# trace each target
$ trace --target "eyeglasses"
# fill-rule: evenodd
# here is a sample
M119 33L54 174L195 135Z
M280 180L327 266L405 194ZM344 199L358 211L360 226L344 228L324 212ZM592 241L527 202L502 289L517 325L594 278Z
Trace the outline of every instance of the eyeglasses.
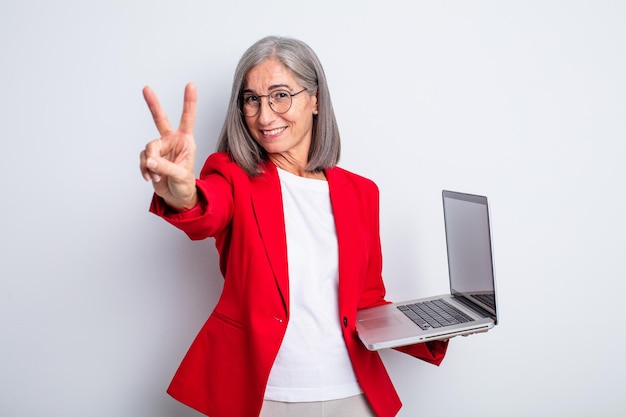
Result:
M277 114L282 114L287 112L291 108L292 102L292 97L293 97L307 90L305 87L304 89L293 94L285 90L277 90L265 95L255 95L251 93L244 92L241 96L241 111L245 117L254 117L259 113L261 105L261 97L267 97L270 108Z

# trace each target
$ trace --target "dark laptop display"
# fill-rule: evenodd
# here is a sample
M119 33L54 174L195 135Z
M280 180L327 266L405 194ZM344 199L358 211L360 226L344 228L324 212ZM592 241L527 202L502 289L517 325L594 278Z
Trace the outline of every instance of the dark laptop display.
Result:
M479 313L487 314L497 323L494 273L493 267L491 233L489 218L489 211L486 197L447 191L443 191L443 199L450 284L451 293L458 301L475 308L481 309Z

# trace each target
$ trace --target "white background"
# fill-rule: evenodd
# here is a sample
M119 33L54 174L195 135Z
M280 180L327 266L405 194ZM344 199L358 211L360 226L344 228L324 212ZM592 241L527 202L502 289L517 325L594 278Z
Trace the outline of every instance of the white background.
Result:
M247 47L265 34L295 36L312 45L325 66L342 135L343 150L341 166L376 180L381 190L381 227L388 298L395 300L447 291L447 273L440 195L442 188L488 195L491 202L501 324L490 333L452 340L446 360L438 368L393 351L382 355L405 405L399 416L617 416L626 413L623 383L626 376L624 319L626 211L624 156L626 152L626 5L618 1L397 1L361 2L315 1L112 1L4 1L0 7L0 116L1 120L0 177L0 416L162 417L199 415L169 398L164 391L184 353L215 303L222 285L212 240L192 243L183 234L147 212L152 187L143 181L138 170L138 151L157 134L140 92L149 83L158 93L173 122L178 123L185 82L198 83L197 170L216 146L236 62Z

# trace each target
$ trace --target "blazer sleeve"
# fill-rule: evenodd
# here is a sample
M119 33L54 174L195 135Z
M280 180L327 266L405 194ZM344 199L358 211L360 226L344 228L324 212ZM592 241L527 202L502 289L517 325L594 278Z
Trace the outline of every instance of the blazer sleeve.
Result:
M395 348L394 349L400 352L405 353L435 365L439 366L445 357L449 341L448 340L444 341L436 340L438 341L432 341Z
M380 211L379 207L380 203L379 191L376 185L372 183L373 187L369 193L371 200L366 206L371 208L369 216L371 228L371 243L370 254L366 279L359 308L365 308L390 303L385 298L386 291L382 277L382 253L380 237ZM448 341L432 341L396 348L394 349L438 366L443 360L447 350Z
M171 209L163 199L155 194L150 207L150 211L186 233L193 240L198 240L214 236L226 227L232 219L234 208L232 177L232 165L223 154L213 154L207 160L202 170L200 178L196 180L199 202L194 208L180 212Z

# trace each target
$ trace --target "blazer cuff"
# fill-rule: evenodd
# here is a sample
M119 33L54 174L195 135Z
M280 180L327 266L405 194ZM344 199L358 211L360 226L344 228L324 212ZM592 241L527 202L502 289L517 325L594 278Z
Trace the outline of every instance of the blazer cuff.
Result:
M428 342L405 346L394 348L395 350L412 356L434 365L439 366L445 357L449 341L441 341L437 340Z
M201 187L197 187L198 203L191 209L180 211L174 209L167 204L164 199L159 196L154 192L149 211L166 220L171 223L183 222L200 217L205 214L208 206L207 199Z

